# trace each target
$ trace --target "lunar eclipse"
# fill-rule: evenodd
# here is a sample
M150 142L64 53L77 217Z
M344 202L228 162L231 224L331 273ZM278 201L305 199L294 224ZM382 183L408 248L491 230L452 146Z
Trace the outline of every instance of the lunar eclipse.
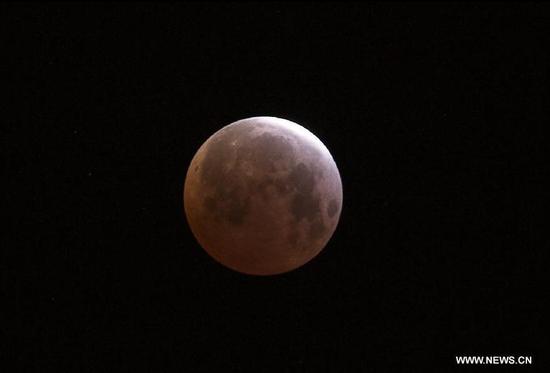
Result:
M305 128L288 120L272 117L254 117L237 121L222 128L211 136L198 150L191 162L187 172L184 188L184 209L191 230L199 243L210 256L223 265L238 272L254 275L272 275L291 271L310 261L325 247L336 229L342 208L342 185L338 169L329 151L317 137Z

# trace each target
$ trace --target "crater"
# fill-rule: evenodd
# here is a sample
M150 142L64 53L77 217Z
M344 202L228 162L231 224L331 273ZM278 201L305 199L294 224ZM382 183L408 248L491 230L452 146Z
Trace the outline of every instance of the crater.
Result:
M318 215L320 211L319 204L319 198L308 195L298 194L293 197L291 201L291 212L297 222L301 221L302 219L306 219L309 221L313 221Z
M224 217L231 223L236 224L242 224L247 213L248 213L250 203L250 197L246 191L239 187L234 187L236 188L232 188L228 191L226 199L227 203L225 207L221 212Z
M251 162L252 166L265 173L274 173L281 170L281 168L287 168L286 164L292 162L294 158L294 148L286 138L282 136L278 136L270 133L264 133L256 137L249 139L245 142L242 142L242 146L237 149L237 163L243 160Z
M314 176L310 169L303 163L299 163L292 171L288 177L288 184L294 189L295 193L291 200L290 207L290 211L297 222L306 219L311 222L320 215L320 198L313 193L315 185Z
M205 209L213 216L219 220L223 220L236 225L242 224L250 208L250 196L239 187L228 188L225 186L221 186L215 190L213 194L204 198L203 204Z
M280 179L275 179L274 181L273 179L273 184L276 190L280 197L281 196L286 195L291 189L291 187L287 181Z
M288 178L289 183L296 188L297 193L302 194L306 194L311 193L314 187L315 183L313 174L311 171L304 163L301 162L293 169Z
M234 157L234 149L231 144L237 137L246 136L246 131L236 131L240 129L237 127L220 134L217 138L212 139L211 143L206 145L206 153L200 167L202 170L200 176L203 183L210 185L215 186L222 182L226 176L228 172L232 172L233 168L227 170L227 160Z

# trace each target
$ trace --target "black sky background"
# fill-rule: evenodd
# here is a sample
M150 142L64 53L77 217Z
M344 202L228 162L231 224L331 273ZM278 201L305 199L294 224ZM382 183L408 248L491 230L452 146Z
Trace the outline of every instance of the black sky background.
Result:
M547 4L315 4L255 3L157 4L27 4L1 6L2 59L4 102L2 136L8 222L2 241L1 288L3 299L0 356L14 371L98 372L427 371L472 370L455 365L454 355L533 355L534 365L520 370L540 370L547 362L542 304L548 294L542 287L548 239L542 228L544 126L548 123L549 11ZM255 277L235 273L212 260L196 243L185 221L182 194L185 172L196 150L213 132L236 120L259 115L279 116L300 123L318 136L331 151L343 178L344 204L339 226L325 250L305 267L277 277Z

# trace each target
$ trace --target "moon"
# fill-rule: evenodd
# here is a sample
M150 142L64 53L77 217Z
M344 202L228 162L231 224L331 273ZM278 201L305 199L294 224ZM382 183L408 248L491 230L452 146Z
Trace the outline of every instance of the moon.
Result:
M216 261L233 270L250 275L275 275L293 270L310 261L325 247L337 227L342 207L342 185L339 171L329 151L317 137L305 128L293 122L280 118L263 116L240 120L222 128L211 136L198 150L193 158L187 171L183 194L185 214L191 230L200 245Z

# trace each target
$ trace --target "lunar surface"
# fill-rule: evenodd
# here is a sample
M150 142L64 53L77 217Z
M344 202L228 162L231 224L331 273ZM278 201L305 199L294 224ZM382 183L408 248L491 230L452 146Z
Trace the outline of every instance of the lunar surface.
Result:
M329 151L318 138L302 126L284 119L269 117L254 117L235 122L222 128L208 139L199 149L192 160L187 173L184 188L184 208L189 225L198 242L210 256L223 265L239 272L254 275L270 275L282 273L298 268L316 256L326 245L336 229L342 206L342 185L338 169Z

